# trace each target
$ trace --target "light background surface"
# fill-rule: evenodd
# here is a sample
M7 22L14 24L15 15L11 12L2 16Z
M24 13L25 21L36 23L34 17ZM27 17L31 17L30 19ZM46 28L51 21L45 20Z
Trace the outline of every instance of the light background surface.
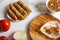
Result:
M9 37L12 36L12 33L18 30L23 30L27 32L28 32L29 24L33 18L34 18L41 14L40 10L39 12L38 9L36 7L37 4L42 3L44 3L48 0L21 0L24 1L28 6L29 4L29 6L32 10L32 11L26 19L22 21L15 22L11 22L11 29L10 27L9 31L1 33L0 32L0 36L4 35ZM6 14L7 14L6 9L10 3L12 3L17 1L19 0L0 0L0 20L5 18ZM51 14L54 16L58 18L59 20L60 18L60 11L59 13ZM27 35L27 39L25 40L30 40L28 37L28 35ZM11 40L11 39L10 38L10 40Z

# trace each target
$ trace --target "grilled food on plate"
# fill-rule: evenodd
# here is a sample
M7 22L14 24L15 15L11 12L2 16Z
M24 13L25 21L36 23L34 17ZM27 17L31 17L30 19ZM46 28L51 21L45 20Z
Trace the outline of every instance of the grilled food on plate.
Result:
M50 21L46 23L40 28L40 30L41 32L50 38L55 38L55 39L60 37L60 23L56 21Z
M48 13L44 13L42 14L31 21L29 29L29 33L32 40L60 40L60 21L50 14Z
M19 1L9 5L9 7L7 9L8 16L15 21L19 20L23 20L24 19L30 14L31 10L25 3L20 0Z

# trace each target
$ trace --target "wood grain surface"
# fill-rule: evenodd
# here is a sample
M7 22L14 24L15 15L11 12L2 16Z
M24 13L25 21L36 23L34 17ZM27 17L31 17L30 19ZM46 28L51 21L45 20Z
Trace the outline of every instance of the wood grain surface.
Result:
M40 30L41 26L45 24L46 22L51 21L56 21L60 22L60 21L50 14L49 13L46 13L42 14L31 21L30 26L29 24L30 28L29 26L29 32L30 36L32 39L33 40L60 40L60 38L56 39L52 39L48 37L42 33L41 32Z

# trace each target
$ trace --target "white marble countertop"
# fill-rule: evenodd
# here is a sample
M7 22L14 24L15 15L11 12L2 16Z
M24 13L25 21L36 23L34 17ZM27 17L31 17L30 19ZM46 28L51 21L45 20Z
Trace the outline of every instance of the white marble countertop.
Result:
M32 12L30 14L25 20L17 22L11 22L11 29L10 27L9 31L1 33L0 32L0 36L4 35L10 37L8 36L12 36L10 35L17 30L23 30L27 32L28 30L29 25L28 27L28 25L31 20L41 14L41 12L39 12L35 6L37 4L41 2L46 2L46 0L22 0L28 5L29 5L32 10ZM17 1L19 0L1 0L3 1L0 0L0 19L4 19L7 13L6 14L6 9L8 5L9 4ZM60 18L60 14L58 13L52 15L56 16L59 20ZM29 38L28 38L25 40L29 40ZM11 40L11 39L10 38L10 40Z

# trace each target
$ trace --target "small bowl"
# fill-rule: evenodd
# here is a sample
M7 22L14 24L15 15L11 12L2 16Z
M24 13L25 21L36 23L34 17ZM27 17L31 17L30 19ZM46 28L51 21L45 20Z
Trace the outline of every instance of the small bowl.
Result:
M46 6L50 12L58 12L60 11L55 11L51 10L48 6L48 4L50 0L47 0L46 2Z

